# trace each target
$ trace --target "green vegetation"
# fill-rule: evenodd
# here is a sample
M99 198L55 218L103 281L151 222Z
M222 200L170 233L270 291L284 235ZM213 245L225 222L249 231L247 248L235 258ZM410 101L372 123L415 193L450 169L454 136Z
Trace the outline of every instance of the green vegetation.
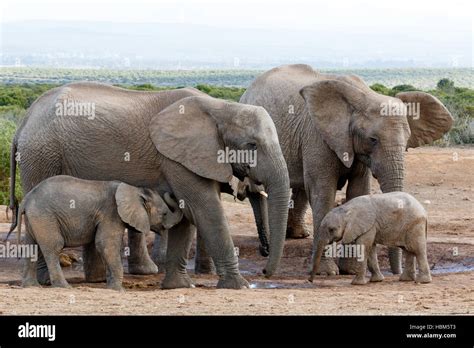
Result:
M4 205L8 205L9 203L10 165L10 151L12 139L15 133L16 129L16 124L12 121L4 119L0 119L0 204ZM16 190L17 198L20 200L22 196L20 184L19 174L17 170L16 183Z
M154 86L196 86L200 84L205 84L216 86L247 87L263 70L239 70L235 69L223 70L136 70L128 69L121 70L103 69L69 69L21 67L0 67L0 83L17 85L22 83L41 84L62 84L75 81L97 81L111 84L132 85L141 85L150 84ZM397 85L408 84L423 90L434 89L439 80L446 78L454 82L456 86L474 88L474 74L471 68L405 68L403 69L317 69L323 72L341 74L355 74L363 78L366 83L370 85L377 83L392 87Z
M245 88L231 87L218 87L205 84L200 84L195 87L205 93L213 97L233 101L239 101L241 96L245 92Z
M217 71L153 72L139 72L145 75L132 71L124 71L117 75L113 75L111 71L100 70L101 76L96 70L81 70L81 72L65 70L0 68L0 87L0 204L9 204L9 189L10 151L11 141L16 129L26 113L26 109L44 92L66 82L78 80L77 76L83 76L82 80L91 80L108 82L128 89L153 91L176 88L172 86L194 86L198 89L214 97L234 101L238 101L245 90L240 82L245 81L246 85L260 73L253 71L240 72L236 70L221 72ZM451 112L455 120L453 128L444 138L437 141L436 145L474 144L474 94L472 72L466 74L469 88L465 87L456 87L459 79L451 80L452 74L447 74L448 78L441 78L438 83L433 83L431 89L423 89L441 100ZM400 92L417 90L421 85L408 78L406 82L389 87L382 82L387 80L382 78L378 83L374 83L371 88L381 94L393 96ZM19 178L17 178L16 196L21 199L21 190L19 186ZM53 77L53 70L58 78L44 79L44 74ZM364 70L355 72L365 79ZM146 82L144 77L154 75L155 77ZM22 83L11 83L21 78ZM338 69L337 73L348 73ZM32 73L37 74L35 78L31 77ZM20 77L14 74L16 70ZM201 81L195 84L191 81ZM155 83L157 77L160 82ZM236 83L227 83L229 80Z
M457 144L474 144L474 89L456 87L453 81L444 77L438 83L436 89L425 91L435 96L445 105L452 115L454 119L454 123L450 132L441 139L434 143L437 145L447 146ZM386 95L394 96L398 93L408 91L418 90L411 85L398 85L390 88L378 83L371 86L374 91Z

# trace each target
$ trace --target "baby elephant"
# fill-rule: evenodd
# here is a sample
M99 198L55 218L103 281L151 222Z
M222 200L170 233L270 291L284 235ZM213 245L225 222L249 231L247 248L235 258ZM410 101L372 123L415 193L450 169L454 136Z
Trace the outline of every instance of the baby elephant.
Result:
M59 255L63 247L76 247L94 243L107 268L107 287L116 290L122 290L123 271L121 252L123 233L126 227L130 226L139 232L146 233L151 230L158 233L162 228L168 229L180 222L182 218L182 213L177 204L166 192L164 196L165 203L156 191L145 188L139 188L115 181L92 181L61 175L48 178L39 184L25 196L19 210L18 241L21 237L21 216L25 213L26 231L25 244L38 244L45 259L50 276L52 287L69 287L60 266ZM23 286L39 286L36 275L36 262L26 259L23 277Z
M341 250L349 250L349 244L354 243L362 248L352 248L351 250L362 250L362 260L358 263L355 277L351 284L366 284L365 274L368 264L371 275L370 281L380 281L384 278L379 269L376 252L376 244L402 248L405 256L406 263L403 272L400 277L401 281L415 281L415 257L418 264L419 273L416 277L416 281L422 283L431 283L431 278L426 249L427 233L427 214L422 205L411 195L401 192L393 192L390 193L360 196L334 209L326 215L322 221L319 233L314 244L316 248L313 258L313 268L310 281L312 281L317 270L326 244L341 241L342 245Z

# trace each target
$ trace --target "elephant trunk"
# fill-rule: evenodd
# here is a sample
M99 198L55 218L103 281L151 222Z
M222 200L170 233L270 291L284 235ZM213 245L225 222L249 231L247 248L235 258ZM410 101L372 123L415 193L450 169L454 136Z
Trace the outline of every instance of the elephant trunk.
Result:
M398 191L403 191L403 185L405 169L404 166L404 149L401 147L397 147L385 152L384 163L379 167L375 169L374 173L377 175L380 186L383 193Z
M164 194L164 198L165 202L172 208L172 211L170 210L163 222L163 226L167 229L169 229L174 226L178 224L181 220L183 216L183 212L182 211L179 207L176 201L171 198L168 192Z
M382 192L385 193L397 191L403 191L404 187L403 183L404 179L404 148L395 148L388 152L386 165L382 166L379 172L378 178ZM390 267L393 274L400 274L402 270L401 262L402 258L402 249L395 247L389 247L389 257Z
M311 273L309 280L311 282L313 282L314 277L318 270L320 265L320 263L324 249L327 244L329 244L329 239L325 238L317 237L316 236L317 240L315 244L316 245L316 249L313 256L313 265Z
M276 270L278 266L283 253L284 241L285 242L288 213L288 205L290 197L289 177L286 165L283 158L273 166L274 170L271 170L271 176L264 183L267 190L268 224L269 228L270 244L269 257L263 273L268 277L272 276Z

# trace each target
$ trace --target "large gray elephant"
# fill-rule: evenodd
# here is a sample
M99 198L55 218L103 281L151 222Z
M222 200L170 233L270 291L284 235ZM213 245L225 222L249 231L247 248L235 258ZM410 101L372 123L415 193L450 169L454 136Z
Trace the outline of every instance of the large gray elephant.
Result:
M402 191L404 176L404 153L407 148L420 146L438 139L451 128L453 120L449 112L435 97L423 92L407 92L397 94L395 98L379 94L371 90L359 77L352 75L336 75L319 73L307 65L285 65L268 71L257 78L241 97L240 102L264 107L274 121L288 168L293 195L294 208L290 209L287 233L289 237L303 237L308 236L303 226L304 215L309 201L313 214L313 232L316 233L323 218L334 206L336 190L348 183L346 194L347 200L370 193L370 175L376 176L383 192ZM401 273L401 253L399 248L390 248L389 253L392 272ZM337 274L339 269L331 259L322 260L320 273Z
M220 200L220 183L228 183L233 175L242 180L246 177L267 187L271 237L269 259L265 269L268 276L274 273L282 255L289 197L289 181L286 164L280 149L277 134L272 120L263 108L224 101L205 96L193 88L158 92L139 92L93 83L74 83L48 91L31 106L23 123L15 135L12 147L12 179L17 158L21 174L22 185L25 193L44 179L53 175L64 174L90 180L118 180L136 186L158 188L159 192L172 192L180 202L185 218L169 231L166 274L162 284L164 288L191 287L192 283L186 272L186 260L192 238L192 225L196 226L208 252L215 263L219 277L218 287L240 288L248 284L238 271L238 261ZM140 234L129 233L130 250L135 252L129 258L129 270L136 273L152 273L158 270L146 251L145 239ZM219 151L257 150L258 161L254 167L247 163L231 163L219 160ZM97 251L84 249L86 257L93 260L97 258ZM87 262L85 268L94 279L94 262ZM83 105L86 113L70 115L69 111L78 111ZM16 199L11 195L12 208Z

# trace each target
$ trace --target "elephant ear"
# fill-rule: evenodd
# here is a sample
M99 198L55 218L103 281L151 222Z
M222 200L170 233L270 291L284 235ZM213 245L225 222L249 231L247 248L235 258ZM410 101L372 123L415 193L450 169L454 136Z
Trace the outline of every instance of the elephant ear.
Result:
M442 103L435 97L427 93L415 91L416 92L405 92L399 93L395 96L402 100L405 104L412 105L416 108L419 104L419 115L408 115L407 119L410 127L411 135L407 144L407 148L414 148L426 144L430 144L434 141L442 137L445 133L449 131L453 123L453 118L450 113Z
M119 215L122 221L126 223L142 233L147 233L150 229L149 217L145 208L145 198L142 194L142 191L138 188L124 183L120 183L117 188L115 195L115 197Z
M353 143L350 128L351 115L355 109L361 111L366 108L366 99L365 92L357 86L340 80L321 80L311 85L304 87L300 92L305 101L307 110L313 118L315 125L326 143L336 154L346 167L351 167L354 157Z
M230 163L218 163L218 151L224 149L224 143L218 129L217 121L210 114L215 110L220 110L225 108L222 102L210 97L189 97L180 100L171 105L152 118L150 129L151 138L158 151L168 158L181 164L193 172L200 176L225 183L229 182L232 177L232 168Z
M342 240L342 244L348 244L352 243L359 237L373 228L375 224L375 210L373 209L371 200L368 196L360 199L367 200L367 204L350 204L350 202L347 203L348 205L346 213L346 220L347 222L343 233Z

